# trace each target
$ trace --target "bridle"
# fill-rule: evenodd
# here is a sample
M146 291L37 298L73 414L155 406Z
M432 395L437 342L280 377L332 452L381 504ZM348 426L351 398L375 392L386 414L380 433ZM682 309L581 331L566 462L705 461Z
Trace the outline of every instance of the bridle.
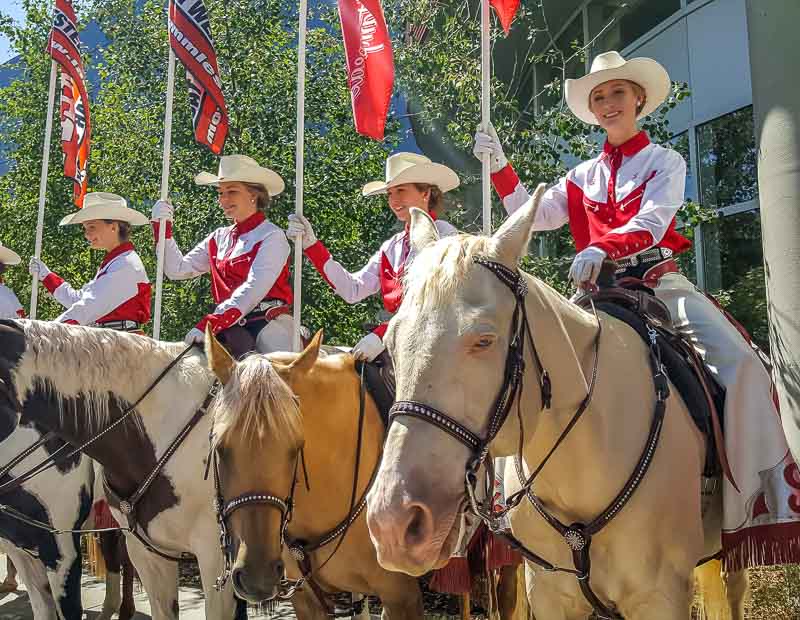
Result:
M218 449L213 440L213 425L209 438L209 451L204 479L208 478L209 468L213 471L214 493L213 505L219 527L219 542L224 561L222 572L215 582L215 590L222 590L231 576L234 561L233 552L233 543L228 526L228 520L234 512L244 507L261 505L273 508L279 511L281 520L279 541L281 550L287 545L286 530L292 519L294 506L294 496L298 479L298 470L302 465L306 487L309 488L303 448L299 447L295 459L294 472L289 494L285 499L267 492L253 491L246 492L226 501L224 497L221 482ZM279 598L290 598L300 584L290 583L284 577L279 584Z
M220 468L218 451L213 441L213 422L209 438L209 453L206 464L205 479L209 473L209 468L213 468L215 491L214 507L220 530L220 546L224 559L223 569L215 584L217 590L222 589L230 578L234 561L232 538L229 533L227 520L234 511L245 506L264 505L279 510L281 514L280 539L281 552L285 547L297 563L301 575L299 579L291 580L284 577L280 580L275 598L283 600L291 599L297 590L307 584L329 616L350 616L359 614L363 603L352 603L349 609L338 610L329 602L330 595L315 581L314 574L320 572L334 557L343 543L348 531L365 509L367 494L379 472L377 464L359 500L358 491L366 411L366 395L365 368L363 363L360 369L359 408L353 478L348 514L335 527L314 540L305 540L292 537L287 530L292 518L295 506L294 495L298 482L298 470L302 468L306 491L311 491L303 447L298 448L290 492L286 500L267 492L247 492L225 502L220 479ZM314 568L311 555L335 541L337 543L325 560Z
M523 420L521 410L521 398L525 368L525 344L529 345L532 357L539 373L542 410L551 408L552 388L549 374L543 366L535 344L526 311L525 298L528 292L527 283L519 269L512 270L500 263L477 255L472 261L492 272L515 296L515 306L511 320L510 339L504 370L503 383L495 400L484 435L480 436L448 415L426 404L414 401L396 401L390 412L390 425L399 417L413 417L434 426L454 438L470 451L465 473L465 489L469 508L493 533L502 538L525 558L546 571L571 573L577 578L582 593L593 609L593 618L599 620L624 620L613 604L604 603L592 589L590 583L590 548L592 537L605 527L624 507L640 484L651 464L660 435L669 391L668 381L661 360L656 331L648 325L650 361L656 395L655 412L646 444L635 469L622 489L600 516L589 523L564 524L548 510L543 501L534 494L532 486L536 478L588 408L594 392L598 373L599 345L602 328L600 320L593 344L594 356L591 378L586 395L551 448L536 468L525 479L522 464ZM522 488L507 498L505 507L495 511L492 500L493 493L487 492L485 501L479 500L476 494L480 466L486 464L486 490L491 490L490 473L493 469L488 448L508 418L515 401L520 429L518 452L514 459ZM504 526L504 517L527 498L547 523L561 535L572 552L574 568L557 567L529 549Z

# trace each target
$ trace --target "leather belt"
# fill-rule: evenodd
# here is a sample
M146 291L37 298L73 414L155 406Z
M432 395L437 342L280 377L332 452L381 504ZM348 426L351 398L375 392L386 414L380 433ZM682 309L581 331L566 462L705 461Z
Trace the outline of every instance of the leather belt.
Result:
M135 321L129 320L120 320L118 321L111 321L100 323L94 323L92 326L94 327L112 329L120 331L138 331L142 329L141 324Z
M632 256L622 258L616 261L618 266L618 272L626 269L630 267L634 267L643 264L659 262L673 257L673 251L667 248L656 247L644 251Z
M282 300L276 299L268 299L261 302L252 310L246 315L241 318L237 321L237 325L244 326L251 322L262 320L270 321L282 315L291 313L291 306Z

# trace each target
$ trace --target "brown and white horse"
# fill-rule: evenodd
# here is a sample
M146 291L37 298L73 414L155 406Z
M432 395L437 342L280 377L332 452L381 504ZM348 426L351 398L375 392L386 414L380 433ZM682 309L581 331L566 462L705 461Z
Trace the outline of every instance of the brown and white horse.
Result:
M589 523L604 511L629 480L643 454L655 415L656 395L647 346L631 328L608 316L584 312L532 275L516 275L518 262L526 251L543 185L529 203L510 217L492 237L457 236L440 239L430 219L418 210L412 214L411 241L417 255L406 274L403 303L384 338L395 363L397 399L417 408L392 419L377 479L368 497L368 524L382 567L419 575L447 561L457 535L457 518L467 503L465 471L474 455L467 446L469 438L486 439L489 421L508 376L507 353L512 344L512 315L526 311L532 339L520 332L525 348L521 390L509 407L511 414L488 445L491 456L521 455L525 477L544 459L589 393L596 355L597 378L588 408L535 480L534 490L548 511L563 524ZM600 602L627 620L685 620L689 614L695 565L720 549L720 525L704 524L700 503L705 444L676 389L666 403L660 439L641 485L592 541L590 585ZM548 620L584 619L593 611L574 574L542 571L528 562L531 607L536 617ZM573 554L565 539L525 500L510 514L513 533L525 546L559 567L573 567ZM550 375L552 403L545 407L544 371ZM513 465L506 475L513 491L520 487ZM443 414L438 424L430 423L431 412ZM579 540L566 538L577 549Z
M22 417L78 446L121 419L123 412L145 392L185 348L183 344L164 343L127 333L48 322L0 320L0 422L11 424ZM207 453L209 420L203 418L196 424L157 475L136 509L142 533L157 548L171 554L192 553L198 560L205 596L205 609L207 618L229 619L247 612L243 605L238 609L230 586L219 593L213 587L222 565L218 544L216 519L211 502L213 485L203 481L204 457ZM201 350L193 351L178 361L136 408L134 415L87 447L83 452L102 465L110 486L123 496L131 495L151 472L190 419L203 407L214 380ZM153 620L175 620L178 616L178 564L149 551L139 540L126 533L129 554L149 597ZM127 523L126 517L112 503L112 512L119 523Z

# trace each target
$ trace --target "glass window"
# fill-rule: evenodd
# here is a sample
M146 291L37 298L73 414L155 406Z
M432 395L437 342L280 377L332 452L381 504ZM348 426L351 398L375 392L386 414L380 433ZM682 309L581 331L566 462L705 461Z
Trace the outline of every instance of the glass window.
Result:
M758 209L720 218L711 224L703 224L706 287L750 333L758 345L768 352L768 330L766 293L762 251L760 219Z
M757 164L752 105L697 127L698 163L701 205L708 207L720 208L752 200L758 197L757 174Z
M587 7L590 40L596 39L590 49L591 57L610 50L620 51L665 20L681 8L681 0L592 0Z
M672 148L682 155L686 163L687 170L686 175L685 198L688 200L692 200L696 201L696 197L694 189L694 181L692 175L690 145L688 131L686 131L673 137L670 141Z

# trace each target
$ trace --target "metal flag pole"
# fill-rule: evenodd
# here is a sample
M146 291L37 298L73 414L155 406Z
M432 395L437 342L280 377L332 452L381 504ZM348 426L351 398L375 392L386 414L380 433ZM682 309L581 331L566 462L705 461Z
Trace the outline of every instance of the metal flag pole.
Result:
M54 104L57 70L57 64L55 60L51 60L51 66L48 95L48 101L43 151L43 155L40 182L36 233L35 240L34 256L39 259L41 255L43 237L44 213L46 199L47 183L52 128L53 122ZM39 280L38 275L33 275L30 306L30 319L36 319L38 302L38 288Z
M307 0L300 0L299 8L297 72L297 104L296 139L296 175L295 214L303 216L304 146L304 125L306 50L306 38L308 5ZM295 239L294 262L293 318L294 325L293 348L298 353L301 349L301 293L303 250L303 237L298 235Z
M168 66L164 134L160 199L166 201L169 196L169 179L174 87L175 67L175 56L174 52L170 46ZM167 220L162 218L159 223L157 251L156 292L153 325L153 338L157 340L160 336L162 301Z
M490 9L489 0L482 0L481 5L481 124L483 131L488 132L490 120L490 88L491 68L490 45ZM491 203L490 154L485 152L482 156L482 210L483 232L488 235L492 233Z

